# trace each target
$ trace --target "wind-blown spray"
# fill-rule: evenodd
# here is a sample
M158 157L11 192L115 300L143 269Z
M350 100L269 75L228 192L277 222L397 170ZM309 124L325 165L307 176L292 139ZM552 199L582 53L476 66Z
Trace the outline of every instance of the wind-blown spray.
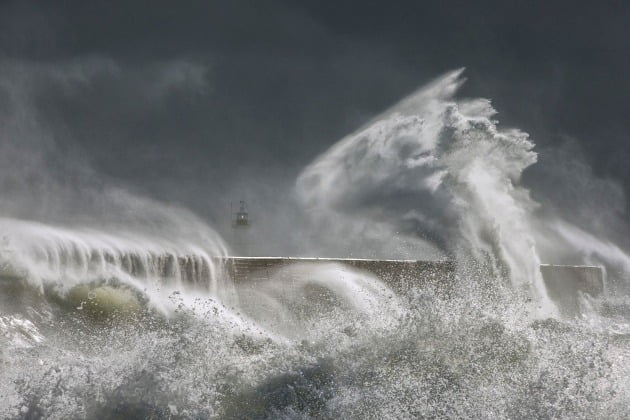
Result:
M539 269L540 260L529 222L536 205L525 188L519 184L522 172L536 161L536 155L526 133L519 130L500 129L493 118L496 113L487 99L457 100L454 96L464 80L461 76L463 70L457 70L442 77L413 94L389 110L375 118L363 128L343 139L306 168L297 180L297 190L304 203L315 213L334 219L339 214L359 215L367 226L375 213L384 215L376 221L390 220L393 229L399 229L405 221L414 220L417 233L428 233L445 252L464 264L476 262L488 267L492 278L508 277L516 288L525 291L548 311L552 309L546 293ZM379 213L374 208L386 209Z
M464 293L449 295L431 284L396 293L365 273L334 265L289 266L246 284L232 284L213 264L213 257L226 254L225 246L212 229L186 210L132 195L125 190L84 182L78 192L58 176L40 188L50 195L33 201L27 188L7 188L9 203L0 205L0 228L7 241L0 262L0 418L240 418L595 418L628 416L628 310L623 300L596 324L587 319L522 319L523 295L500 296L499 305ZM489 100L456 100L454 95L463 81L458 70L431 83L340 142L306 168L297 181L297 191L319 228L337 241L347 239L334 230L347 224L355 242L399 234L415 241L416 259L433 255L454 258L463 270L480 265L490 287L504 283L544 305L546 298L538 270L539 257L532 230L536 204L520 184L521 173L537 159L526 133L498 128ZM597 255L604 245L584 232L555 223L557 236L582 242L583 253ZM21 129L35 135L44 128L33 131L14 118L15 129L0 137L0 150L10 151ZM46 169L36 166L46 157L39 156L26 170L48 180ZM619 251L619 263L626 263L622 250L610 244L608 251ZM608 302L592 301L598 311Z

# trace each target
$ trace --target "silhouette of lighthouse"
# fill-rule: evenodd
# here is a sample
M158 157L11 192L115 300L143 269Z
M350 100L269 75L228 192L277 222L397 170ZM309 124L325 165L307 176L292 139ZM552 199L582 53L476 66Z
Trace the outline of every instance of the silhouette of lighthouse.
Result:
M232 216L233 248L234 253L238 256L249 256L250 234L249 235L250 224L246 201L240 201L239 210L235 213L232 212Z

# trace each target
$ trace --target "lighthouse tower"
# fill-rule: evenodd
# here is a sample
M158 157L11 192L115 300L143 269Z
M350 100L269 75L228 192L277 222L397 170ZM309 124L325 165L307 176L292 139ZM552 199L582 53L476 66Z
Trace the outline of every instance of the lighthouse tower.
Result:
M236 213L232 213L232 225L233 239L232 244L235 255L240 256L249 256L250 235L249 231L250 227L249 217L247 209L247 205L245 201L240 201L239 209Z

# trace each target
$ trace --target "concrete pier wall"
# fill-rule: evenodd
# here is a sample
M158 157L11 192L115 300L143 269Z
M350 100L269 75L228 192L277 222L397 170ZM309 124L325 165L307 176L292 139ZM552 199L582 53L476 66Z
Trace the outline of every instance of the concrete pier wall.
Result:
M541 273L545 282L548 295L557 305L562 313L566 315L572 316L580 313L581 306L589 296L594 297L601 295L604 291L604 272L601 267L591 266L549 265L541 265Z
M254 284L261 281L266 281L273 277L289 282L291 278L283 278L283 269L294 265L307 266L320 266L326 264L335 264L355 270L365 271L376 276L393 289L398 291L427 284L442 284L446 286L452 282L455 267L453 263L447 262L407 260L342 259L328 258L300 258L278 257L230 257L222 259L226 272L236 284Z
M286 283L289 288L292 279L288 277L295 274L282 269L298 264L302 266L307 265L336 264L353 269L369 272L379 278L396 292L429 284L443 286L446 291L456 286L454 282L455 266L453 262L443 262L408 260L339 259L331 258L242 257L228 257L221 259L225 271L235 283L255 288L257 283L266 281L272 278ZM604 292L604 273L602 267L587 266L541 265L541 272L550 298L556 302L564 314L571 315L579 312L580 304L580 293L596 297Z

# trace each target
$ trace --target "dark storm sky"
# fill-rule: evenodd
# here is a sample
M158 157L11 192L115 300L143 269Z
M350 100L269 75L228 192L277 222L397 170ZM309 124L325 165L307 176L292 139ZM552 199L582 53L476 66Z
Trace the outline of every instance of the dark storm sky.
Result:
M599 176L618 178L627 192L630 188L630 117L630 3L623 1L325 1L4 1L0 3L0 65L11 68L9 79L25 73L31 103L41 124L53 133L57 148L82 156L101 174L160 200L179 203L215 222L227 202L259 193L263 202L289 188L299 170L327 147L394 102L445 71L464 66L468 80L462 94L492 98L503 125L519 127L530 133L541 151L570 140ZM90 71L89 80L73 90L49 74L75 71ZM533 174L529 182L540 182L544 175Z

